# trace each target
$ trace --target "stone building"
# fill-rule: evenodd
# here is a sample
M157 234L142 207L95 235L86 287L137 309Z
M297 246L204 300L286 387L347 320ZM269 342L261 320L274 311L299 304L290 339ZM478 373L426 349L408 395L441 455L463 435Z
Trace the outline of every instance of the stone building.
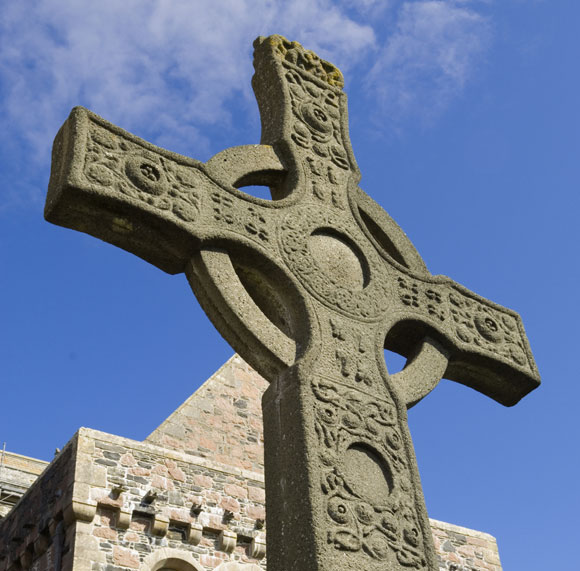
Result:
M123 571L139 569L145 571L259 571L266 568L264 471L262 438L261 395L268 384L238 356L234 356L144 441L139 442L85 428L80 429L50 464L8 452L2 452L0 466L0 571ZM501 571L495 538L487 534L432 520L431 524L441 571Z

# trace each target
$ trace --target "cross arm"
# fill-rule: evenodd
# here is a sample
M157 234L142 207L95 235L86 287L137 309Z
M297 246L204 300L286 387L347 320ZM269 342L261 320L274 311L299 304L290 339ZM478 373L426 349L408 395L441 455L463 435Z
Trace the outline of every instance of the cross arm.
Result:
M520 316L515 312L485 299L444 276L412 277L401 273L395 279L397 307L395 322L386 338L386 348L407 356L410 368L417 348L421 346L426 338L436 339L448 361L443 377L469 386L506 406L512 406L540 384L540 379ZM407 387L403 383L409 375L404 370L398 375L393 375L393 379L402 394L408 396L409 407L419 400L417 386ZM425 371L417 370L416 374L425 375Z
M251 145L227 149L205 164L155 146L123 130L84 108L78 107L73 109L54 140L51 174L44 216L48 221L90 234L133 253L169 273L182 273L192 255L203 243L218 246L226 241L244 243L275 255L272 244L276 226L276 204L247 195L233 187L256 183L274 185L286 174L271 146Z

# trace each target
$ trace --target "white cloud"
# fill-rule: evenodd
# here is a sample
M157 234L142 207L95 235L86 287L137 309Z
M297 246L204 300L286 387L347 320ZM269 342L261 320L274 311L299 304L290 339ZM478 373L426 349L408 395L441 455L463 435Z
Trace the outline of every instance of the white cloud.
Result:
M41 0L37 2L8 3L4 8L0 24L0 68L2 91L1 115L6 128L20 134L44 156L58 125L72 106L80 102L128 128L138 128L149 135L170 132L175 142L182 147L186 141L204 143L199 132L204 126L228 122L227 98L250 96L251 57L252 41L258 34L283 33L333 57L347 67L364 53L374 42L372 27L354 21L326 0L297 1L293 2L238 0L157 0L106 0L80 2Z
M396 0L340 0L341 5L347 8L368 16L375 17L383 13L391 8L393 3L396 3Z
M231 109L248 109L248 116L255 117L250 85L252 41L256 36L278 33L304 44L345 71L350 82L372 66L370 54L376 62L368 78L373 97L381 98L386 113L392 115L402 111L411 116L428 101L439 109L465 84L485 46L487 21L465 2L436 0L412 2L365 0L358 6L351 0L151 0L38 0L6 3L0 16L0 117L3 127L0 137L2 147L22 145L21 152L46 170L52 138L73 105L84 104L108 119L156 143L186 154L208 154L217 129L233 129ZM385 28L393 28L382 46L377 43Z
M489 20L467 5L474 3L466 1L427 0L416 2L404 2L399 11L395 30L388 38L369 75L368 85L379 94L385 111L393 118L420 113L427 119L435 117L463 87L476 69L489 42L490 34Z

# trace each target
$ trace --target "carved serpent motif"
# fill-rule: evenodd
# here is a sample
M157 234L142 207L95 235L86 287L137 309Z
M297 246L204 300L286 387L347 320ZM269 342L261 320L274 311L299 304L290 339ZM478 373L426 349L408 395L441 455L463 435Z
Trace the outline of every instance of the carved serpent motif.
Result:
M290 93L292 110L295 119L293 126L292 140L303 149L310 149L317 156L328 160L344 171L351 169L342 140L340 120L340 95L333 90L321 88L312 81L305 78L297 71L291 69L286 72L286 79Z
M321 59L317 54L310 50L305 49L302 45L297 42L286 40L283 36L275 35L268 38L268 42L275 48L274 51L275 56L285 63L289 63L311 74L331 86L341 89L344 85L344 80L342 74L338 68L331 63Z
M200 222L202 206L206 206L212 219L230 231L262 244L269 242L274 232L275 220L267 219L258 205L243 201L218 185L204 172L189 165L184 165L145 148L130 139L121 137L90 118L83 173L88 182L112 193L118 192L128 198L137 200L158 210L175 215L179 219L186 222Z
M289 95L292 117L290 138L295 146L295 152L302 157L301 161L308 172L306 176L309 181L309 187L313 197L326 204L344 210L348 203L346 190L352 167L343 137L342 102L344 95L330 83L320 78L325 74L312 76L307 67L296 65L301 59L283 59L285 81Z

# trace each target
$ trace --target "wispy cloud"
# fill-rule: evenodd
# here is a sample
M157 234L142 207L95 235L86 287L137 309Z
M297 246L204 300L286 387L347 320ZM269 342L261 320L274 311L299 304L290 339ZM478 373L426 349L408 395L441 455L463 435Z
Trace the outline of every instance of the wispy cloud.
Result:
M0 18L0 142L6 156L9 144L46 168L53 136L73 105L84 104L112 121L160 145L185 153L209 151L216 128L230 128L232 109L255 109L250 87L252 41L256 36L278 33L297 40L354 75L370 72L368 84L373 97L379 97L387 115L403 111L412 116L427 100L439 109L465 84L486 44L487 22L467 2L436 0L411 2L366 0L354 4L352 0L195 0L108 0L90 1L38 0L6 3ZM381 46L377 38L383 37L385 27L391 30Z
M394 30L387 39L369 75L368 85L379 96L384 110L391 118L419 114L428 120L436 116L448 105L451 98L459 93L477 68L490 40L490 21L476 10L470 0L427 0L415 2L405 2L400 6Z
M302 41L310 47L331 54L347 66L361 56L375 42L372 27L354 21L339 8L324 0L286 2L239 0L174 0L170 2L145 0L76 2L42 0L34 3L9 3L4 7L0 25L0 67L2 96L1 117L6 128L20 134L43 155L56 127L71 106L82 103L129 128L139 127L150 135L171 132L175 143L181 146L187 141L203 142L199 131L204 125L228 122L227 100L232 97L248 97L251 68L251 42L257 35L277 32Z

